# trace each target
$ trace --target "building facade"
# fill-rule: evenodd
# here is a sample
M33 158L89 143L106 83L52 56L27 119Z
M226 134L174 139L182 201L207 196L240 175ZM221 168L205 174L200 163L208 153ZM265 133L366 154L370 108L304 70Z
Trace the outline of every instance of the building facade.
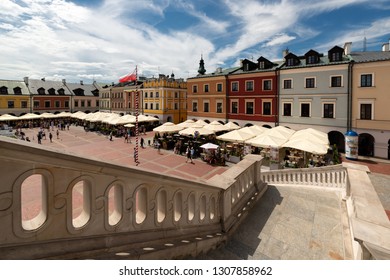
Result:
M5 114L11 114L17 116L27 113L32 112L31 101L31 97L28 89L24 81L0 80L0 115Z
M359 135L359 155L366 156L373 156L390 159L390 81L389 77L390 69L390 57L389 44L384 44L382 51L370 52L352 52L351 55L354 60L352 81L353 79L352 100L352 129L356 131Z

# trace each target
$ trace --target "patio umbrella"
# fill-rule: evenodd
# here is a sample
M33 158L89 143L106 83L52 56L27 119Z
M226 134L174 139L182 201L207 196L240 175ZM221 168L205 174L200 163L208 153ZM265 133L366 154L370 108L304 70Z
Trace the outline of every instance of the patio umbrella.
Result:
M68 112L62 112L56 115L58 117L71 117L72 115L72 113Z
M203 125L203 126L208 124L208 123L200 119L195 122L197 124Z
M260 135L262 133L270 129L263 127L255 125L252 126L244 127L239 129L239 131L245 132L253 135L254 136Z
M254 137L254 135L246 132L243 132L239 130L234 130L229 132L228 132L219 136L217 136L217 139L229 142L244 142L249 139Z
M28 113L24 115L19 117L19 119L23 120L32 119L36 119L40 118L40 115L39 115L32 113Z
M0 116L0 121L7 121L18 120L19 118L15 116L9 114L5 114Z
M275 137L281 138L287 140L294 134L294 130L289 130L286 128L282 128L274 127L276 128L269 129L263 132L263 134L268 135Z
M164 124L154 128L153 131L162 133L166 133L177 132L183 129L183 128L178 125L175 124L171 122L166 122Z
M44 112L46 113L42 113L40 116L40 118L56 118L59 116L52 113Z
M317 130L310 128L306 129L305 129L295 132L290 138L290 140L297 139L306 139L306 138L310 139L315 142L317 142L321 144L329 144L328 134L327 136L327 134Z
M194 123L195 123L195 121L191 119L189 119L185 121L178 124L180 126L184 128L186 128L190 126Z
M123 115L125 116L121 116L117 121L116 124L120 124L135 123L136 121L136 117L132 115Z
M330 145L317 143L312 141L312 139L307 138L305 139L293 139L288 141L281 146L284 147L292 148L311 153L316 154L321 154L319 155L325 154L327 153L329 146Z
M203 135L207 135L214 134L214 132L210 130L206 129L202 127L189 127L180 131L179 130L179 135L192 136L196 135L194 134Z
M207 143L202 145L201 144L200 148L209 149L216 149L220 146L212 143Z
M209 124L205 125L204 128L208 129L215 132L221 131L225 131L226 129L224 125L217 121L214 121Z
M127 124L125 124L124 127L131 128L131 127L135 127L136 126L130 123Z
M232 130L239 129L240 127L241 126L234 124L236 123L230 122L227 123L223 126L226 128L224 129L229 131Z
M78 111L76 112L71 114L71 117L74 118L80 119L84 119L88 114L85 113L80 111Z
M281 147L287 140L287 139L269 135L263 134L262 134L248 140L246 143L250 144L253 146L266 148L271 146L272 147Z

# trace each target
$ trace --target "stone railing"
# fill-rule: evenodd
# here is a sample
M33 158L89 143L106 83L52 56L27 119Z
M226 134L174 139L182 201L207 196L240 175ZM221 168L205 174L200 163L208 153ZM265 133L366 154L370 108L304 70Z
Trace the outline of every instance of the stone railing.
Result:
M309 168L285 169L282 170L264 171L261 174L261 180L271 185L280 185L311 186L316 186L330 188L338 188L346 190L348 186L347 175L346 168L341 165L337 165L333 166Z
M266 186L261 182L261 156L250 156L221 175L217 175L205 183L191 181L146 171L136 167L130 168L64 153L54 149L43 149L37 144L0 137L0 174L2 179L0 189L0 259L82 258L97 258L111 259L123 257L136 259L141 258L165 259L182 257L206 252L224 242L243 216L262 194ZM36 203L32 204L25 197L34 197Z
M390 222L386 214L379 198L367 174L367 170L360 168L355 168L349 167L347 171L350 184L350 196L346 201L349 219L350 230L353 240L353 244L354 259L367 259L390 260Z

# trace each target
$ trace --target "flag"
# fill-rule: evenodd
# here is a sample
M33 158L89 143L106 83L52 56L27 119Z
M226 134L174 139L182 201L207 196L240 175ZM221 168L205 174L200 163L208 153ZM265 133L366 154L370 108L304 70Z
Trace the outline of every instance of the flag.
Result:
M135 81L137 80L136 70L133 71L133 72L119 78L119 82L122 83L126 82Z

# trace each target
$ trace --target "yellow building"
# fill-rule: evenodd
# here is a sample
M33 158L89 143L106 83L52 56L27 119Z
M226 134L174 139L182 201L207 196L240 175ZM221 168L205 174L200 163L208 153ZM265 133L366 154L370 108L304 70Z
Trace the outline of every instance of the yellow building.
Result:
M153 116L159 118L160 122L168 122L179 123L187 119L186 95L187 93L187 83L182 79L175 79L173 73L170 77L160 74L158 78L151 78L144 81L142 91L142 102L143 106L142 110L143 114Z
M389 77L390 69L390 53L388 43L382 51L370 52L352 52L351 55L355 62L352 69L352 119L352 129L356 131L359 135L359 155L366 156L372 156L390 159L390 93L389 95L390 81Z
M31 112L31 96L29 91L24 81L0 80L0 115L5 114L12 114L16 116L20 116L22 114Z

